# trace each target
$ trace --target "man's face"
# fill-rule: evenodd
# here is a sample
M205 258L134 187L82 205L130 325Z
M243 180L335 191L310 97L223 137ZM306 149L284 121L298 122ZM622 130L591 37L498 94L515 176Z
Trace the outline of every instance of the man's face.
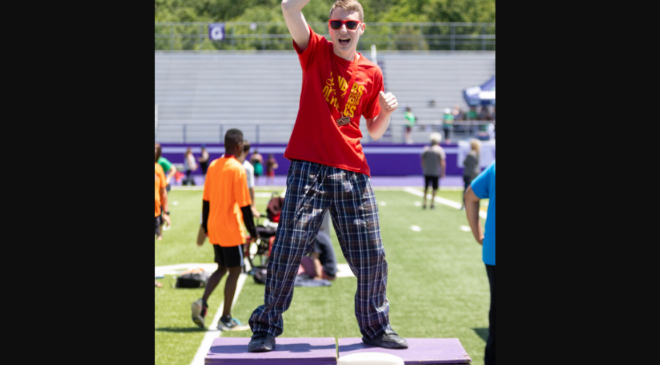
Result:
M359 38L364 32L366 25L360 22L356 29L352 30L346 28L346 24L342 24L340 28L336 30L331 28L328 24L329 33L333 42L333 47L337 54L347 54L356 49ZM330 19L347 20L355 20L360 21L360 17L358 11L352 11L348 12L341 8L335 8L332 13Z

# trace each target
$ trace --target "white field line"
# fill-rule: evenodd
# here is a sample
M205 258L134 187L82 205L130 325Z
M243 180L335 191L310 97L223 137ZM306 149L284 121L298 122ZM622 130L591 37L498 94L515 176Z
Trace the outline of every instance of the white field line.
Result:
M223 299L214 317L212 323L208 327L201 344L194 358L191 363L191 365L204 365L204 359L210 348L214 339L222 335L222 331L216 328L222 314L224 303L224 299ZM248 274L241 274L238 279L237 286L232 305L234 305L239 295Z
M436 196L435 199L436 202L449 206L456 209L460 209L462 204L447 199ZM422 197L424 196L424 193L418 190L411 188L404 188L403 190L409 193ZM487 213L480 210L478 215L485 220L487 217ZM431 198L431 194L427 194L427 198Z
M186 263L182 264L177 264L173 265L159 266L155 267L156 275L179 275L183 271L188 269L192 269L201 268L210 273L214 272L218 268L217 263Z

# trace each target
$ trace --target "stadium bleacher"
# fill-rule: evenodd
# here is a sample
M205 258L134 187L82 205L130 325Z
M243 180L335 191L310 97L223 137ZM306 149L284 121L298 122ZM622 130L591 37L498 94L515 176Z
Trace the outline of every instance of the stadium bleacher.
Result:
M158 106L156 141L165 143L217 143L221 142L224 131L230 128L240 128L248 140L256 142L287 143L297 114L301 85L301 70L295 53L291 51L201 52L156 52L155 54L155 101ZM396 96L400 106L392 117L388 142L399 142L403 141L404 106L409 105L421 124L439 124L443 108L450 108L457 104L467 109L461 93L465 88L481 84L495 73L495 52L396 52L378 51L378 60L383 69L387 90ZM412 136L416 142L426 142L429 133L417 127ZM362 121L363 143L371 142ZM365 50L364 55L370 59L370 53ZM428 105L431 100L436 101L434 106Z

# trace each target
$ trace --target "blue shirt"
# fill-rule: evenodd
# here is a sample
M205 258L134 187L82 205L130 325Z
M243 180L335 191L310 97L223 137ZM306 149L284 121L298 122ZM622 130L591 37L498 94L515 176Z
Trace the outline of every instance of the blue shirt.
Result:
M482 251L483 261L485 264L494 266L496 265L495 254L495 208L496 204L495 165L495 160L471 182L471 187L476 196L481 199L490 198L488 207L485 228Z

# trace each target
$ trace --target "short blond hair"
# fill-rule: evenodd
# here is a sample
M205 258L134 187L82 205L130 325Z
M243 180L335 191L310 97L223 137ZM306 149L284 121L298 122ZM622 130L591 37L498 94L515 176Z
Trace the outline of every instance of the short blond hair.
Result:
M480 140L473 138L471 139L470 140L471 150L475 150L475 151L479 152L481 147L481 143Z
M356 0L337 0L333 5L330 10L329 15L329 19L332 19L332 13L334 9L338 7L343 9L348 12L352 11L356 11L359 13L360 21L364 23L364 16L363 9L360 3Z

